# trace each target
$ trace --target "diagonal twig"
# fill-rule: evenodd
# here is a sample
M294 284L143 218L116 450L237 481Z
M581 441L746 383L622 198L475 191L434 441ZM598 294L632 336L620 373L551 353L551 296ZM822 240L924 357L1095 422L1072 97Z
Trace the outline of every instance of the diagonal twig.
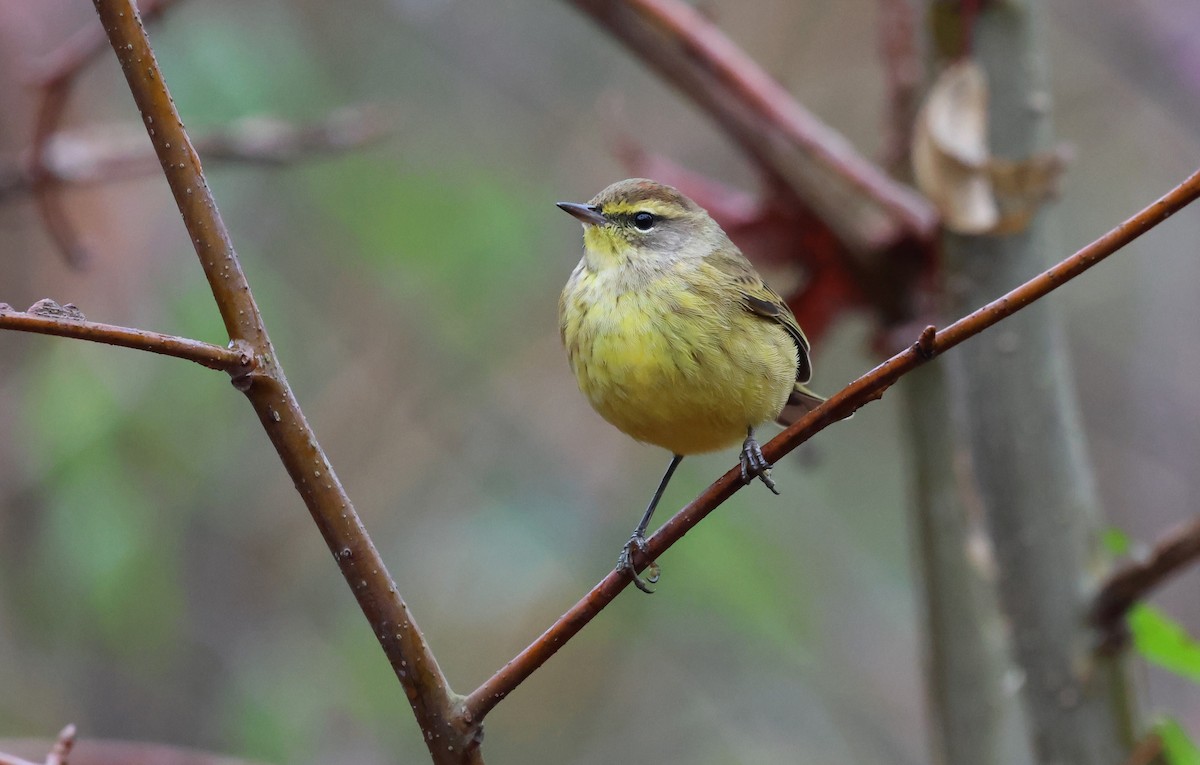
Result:
M409 700L435 763L481 762L478 746L481 728L455 714L458 703L432 653L304 415L284 375L223 220L203 174L200 161L171 98L137 11L130 0L94 0L95 7L138 107L235 349L253 354L256 364L248 374L233 377L234 385L247 396L385 652Z
M1200 171L1196 172L1167 194L1092 243L1008 293L938 331L929 326L912 346L861 376L763 446L764 456L773 463L824 429L881 396L902 376L1041 298L1113 254L1200 196ZM613 570L531 644L467 697L463 704L464 715L477 722L584 627L631 582L626 572ZM656 560L684 535L743 486L740 468L733 468L672 517L647 541L643 561Z
M248 117L194 138L195 149L209 164L222 163L277 165L363 147L382 139L390 132L392 125L388 115L370 104L337 110L325 118L309 124L295 124L268 116ZM0 203L7 197L32 191L38 182L49 180L56 184L78 186L109 182L162 171L152 147L145 146L141 134L121 134L109 136L68 139L60 133L48 145L37 173L27 162L0 168Z
M76 79L88 64L104 51L106 38L95 26L88 26L81 29L47 57L35 79L39 92L31 140L27 155L27 172L35 205L47 231L70 266L82 267L88 258L87 253L62 203L53 174L48 167L47 158L50 141L62 120ZM142 11L144 18L153 19L160 15L173 0L143 0Z
M1200 560L1200 515L1191 521L1173 530L1157 543L1145 559L1131 562L1113 572L1103 584L1094 599L1090 613L1090 620L1105 637L1120 633L1119 623L1132 606L1183 568Z

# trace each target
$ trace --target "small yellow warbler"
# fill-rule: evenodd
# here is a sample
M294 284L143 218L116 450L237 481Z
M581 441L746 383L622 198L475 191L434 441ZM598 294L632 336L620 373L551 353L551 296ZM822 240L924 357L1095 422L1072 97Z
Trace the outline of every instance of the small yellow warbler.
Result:
M558 305L561 335L580 388L598 413L632 438L668 449L674 455L642 518L617 561L642 591L653 591L635 570L632 549L645 553L645 530L670 478L684 456L721 449L744 439L740 458L743 481L757 477L778 495L754 431L757 426L780 417L786 405L807 411L825 400L804 387L811 377L809 343L784 301L771 289L708 213L674 188L644 179L631 179L612 184L586 204L561 202L557 205L584 224L584 255L565 286ZM650 583L657 580L657 565L651 561Z

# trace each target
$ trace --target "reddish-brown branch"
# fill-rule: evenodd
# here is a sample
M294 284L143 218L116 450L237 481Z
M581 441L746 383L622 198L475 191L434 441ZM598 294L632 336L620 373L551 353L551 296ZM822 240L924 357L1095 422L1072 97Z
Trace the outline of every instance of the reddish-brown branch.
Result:
M221 163L277 165L364 147L384 137L391 130L391 121L379 109L367 105L339 110L316 123L298 125L268 117L249 117L194 139L195 148L208 164ZM157 157L138 133L136 143L128 139L133 136L122 133L109 136L73 140L67 150L59 150L57 140L48 145L38 172L57 185L85 185L109 182L162 171ZM9 196L32 191L37 182L32 167L24 163L14 167L0 169L0 202Z
M230 336L254 351L256 366L249 374L234 377L234 384L246 394L384 650L408 698L435 763L481 762L478 747L480 728L456 715L458 702L397 589L289 387L215 201L206 182L198 156L174 106L135 6L128 0L95 0L95 5L151 139Z
M77 319L8 310L0 303L0 330L12 330L65 337L136 349L193 361L206 367L236 374L242 373L254 362L251 357L237 350L190 339L143 330Z
M34 202L45 228L68 263L74 267L80 267L86 262L87 253L62 203L53 174L48 168L47 155L50 140L61 124L76 78L91 61L104 50L106 39L101 30L89 25L80 30L47 57L35 80L40 92L35 114L33 130L26 162ZM158 17L173 0L143 0L142 15L147 19Z
M896 302L906 291L896 287L905 283L919 267L937 229L938 214L920 194L893 180L856 151L847 141L803 108L791 95L695 8L679 0L571 0L572 4L591 17L708 114L755 161L773 187L781 189L835 232L852 261L847 265L861 283L861 288L889 319L907 314L907 307Z
M1200 196L1200 171L1196 172L1176 188L1114 229L1056 265L995 300L937 332L926 329L912 346L860 377L763 446L763 453L773 463L819 432L877 398L905 374L1034 302L1103 260ZM584 627L629 584L629 575L614 570L531 644L465 699L463 710L465 718L477 722ZM645 560L656 560L699 522L743 486L739 467L726 473L670 519L647 540Z
M1157 543L1145 559L1132 562L1118 569L1110 575L1095 597L1091 611L1091 622L1106 636L1122 632L1119 623L1133 605L1147 596L1149 592L1186 567L1200 560L1200 515L1193 520L1174 530Z

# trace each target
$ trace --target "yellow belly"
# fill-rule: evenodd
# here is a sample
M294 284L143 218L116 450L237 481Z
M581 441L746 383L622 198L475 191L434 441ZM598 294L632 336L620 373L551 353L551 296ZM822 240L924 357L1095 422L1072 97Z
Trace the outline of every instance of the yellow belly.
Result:
M748 429L778 417L793 387L797 365L797 349L781 326L750 314L733 302L700 295L671 282L656 282L636 291L620 292L597 282L597 276L578 272L564 291L560 320L570 362L580 388L600 415L628 435L682 455L713 451L744 440Z

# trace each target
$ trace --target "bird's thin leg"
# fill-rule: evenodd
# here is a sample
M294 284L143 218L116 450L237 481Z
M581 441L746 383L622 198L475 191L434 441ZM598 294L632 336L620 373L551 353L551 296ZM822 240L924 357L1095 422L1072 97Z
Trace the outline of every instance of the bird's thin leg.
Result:
M644 514L627 543L624 546L617 562L617 569L625 571L629 574L635 586L644 592L652 595L654 591L650 584L656 583L659 579L660 571L656 562L650 561L647 567L652 573L644 579L637 573L633 559L633 549L644 556L646 546L645 531L670 479L683 458L684 455L674 454Z
M754 430L751 426L747 431L748 435L743 445L740 461L742 480L748 484L757 476L776 496L780 494L771 476L772 465L765 459L760 446L754 436Z

